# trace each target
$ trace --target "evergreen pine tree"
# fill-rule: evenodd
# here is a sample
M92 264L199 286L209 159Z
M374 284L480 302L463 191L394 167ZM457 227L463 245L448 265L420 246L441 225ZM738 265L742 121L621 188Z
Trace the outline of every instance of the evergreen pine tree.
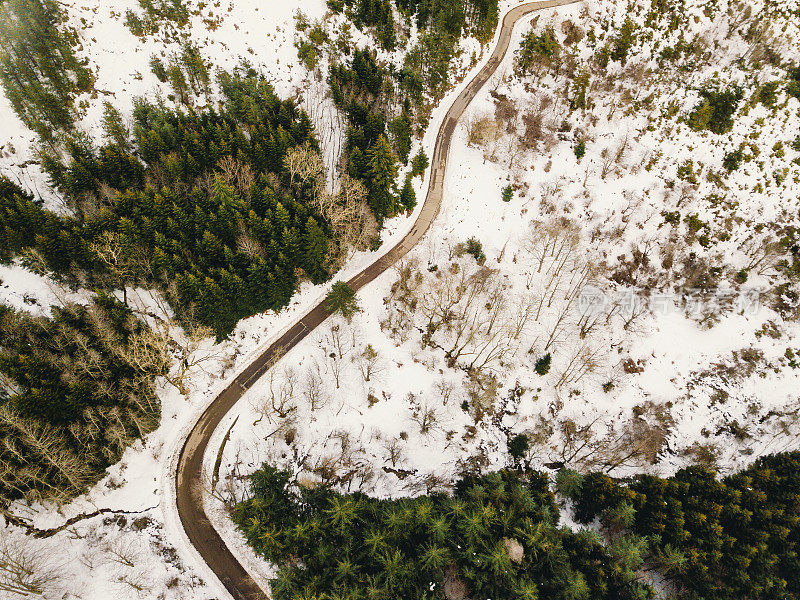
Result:
M339 313L349 319L360 310L357 301L355 291L346 283L338 280L332 287L327 296L325 306L327 311L331 313Z
M328 239L325 233L319 226L313 217L309 217L306 225L305 242L305 258L306 270L315 283L319 283L327 277L327 273L324 268L324 264L328 248Z
M417 176L422 177L429 165L429 161L427 156L424 151L425 150L420 149L420 151L416 154L412 160L412 166L411 173L412 177Z
M535 369L536 373L540 375L544 375L548 373L550 369L551 361L551 356L549 352L539 359L538 359L535 365Z
M412 142L412 122L409 113L404 109L400 116L399 116L392 121L389 128L394 140L394 144L398 159L403 165L407 164Z
M368 186L369 192L369 203L376 217L380 221L394 213L396 200L393 190L397 173L397 158L384 134L380 136L374 146L370 149L369 156Z
M302 264L303 252L300 236L295 228L291 227L292 228L284 228L282 236L284 244L284 252L287 259L293 264Z
M411 181L411 175L409 174L406 178L400 193L399 203L405 209L411 211L416 205L416 196Z
M112 105L108 102L104 102L103 127L106 140L110 143L114 143L123 151L128 149L129 145L128 140L129 132L119 111Z
M529 441L527 436L523 434L519 434L509 441L508 446L509 454L516 460L520 460L525 456L529 449Z

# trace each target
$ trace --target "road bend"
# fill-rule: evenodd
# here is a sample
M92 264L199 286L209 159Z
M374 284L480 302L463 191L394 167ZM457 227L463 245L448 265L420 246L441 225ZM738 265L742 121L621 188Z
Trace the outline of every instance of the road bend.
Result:
M234 599L239 600L252 600L269 598L269 594L255 582L225 544L204 512L202 473L203 459L211 436L226 415L249 388L287 351L291 349L323 322L329 315L321 302L297 322L276 341L259 355L216 397L194 425L179 454L176 473L176 499L179 517L189 540ZM536 11L574 3L581 0L548 0L522 4L509 11L504 17L497 43L488 61L453 102L440 126L431 160L429 184L425 201L410 232L387 253L348 281L348 285L357 291L371 282L405 255L420 241L436 218L441 208L448 155L456 125L471 101L494 73L507 53L515 24L523 17Z

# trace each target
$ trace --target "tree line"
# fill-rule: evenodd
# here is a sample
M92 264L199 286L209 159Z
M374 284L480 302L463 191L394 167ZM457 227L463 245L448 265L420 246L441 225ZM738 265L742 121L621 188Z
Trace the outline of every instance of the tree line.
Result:
M233 518L253 548L279 567L271 589L276 598L437 598L468 597L530 599L654 598L650 574L658 573L667 584L666 593L681 600L761 598L790 599L800 597L800 567L797 550L800 537L800 451L762 457L748 469L721 479L705 468L689 467L666 479L643 474L620 483L599 472L584 476L564 468L553 482L559 495L572 500L577 521L588 524L599 518L600 530L558 527L559 511L547 474L506 470L483 475L466 475L454 485L454 494L436 493L415 498L377 499L360 493L342 494L323 486L294 485L288 472L266 465L250 477L250 497L234 507Z
M800 599L800 451L762 457L746 470L720 479L714 471L698 466L689 467L666 479L648 475L639 475L625 482L618 482L601 473L593 473L583 478L574 473L563 475L564 488L574 501L576 519L586 524L597 518L612 539L622 539L635 546L648 564L674 586L675 597L681 600L739 600L743 598L780 599Z
M251 477L251 498L235 506L233 518L255 550L280 568L270 588L276 600L300 598L462 598L586 600L651 598L653 592L641 582L622 551L604 546L597 535L588 531L574 532L558 525L559 513L545 474L525 475L504 471L478 476L466 476L456 484L454 495L440 494L395 500L371 498L361 493L342 494L323 487L296 487L290 484L290 474L266 465Z
M346 170L349 176L363 182L368 192L368 203L379 222L403 209L412 210L416 202L410 179L413 175L424 173L424 168L411 174L401 190L397 190L396 181L399 163L407 164L412 144L413 128L412 116L408 101L398 116L388 121L381 107L384 103L383 95L389 84L390 75L384 67L378 64L373 53L367 50L355 50L350 64L342 63L330 65L329 82L334 102L347 115L348 126L345 150Z

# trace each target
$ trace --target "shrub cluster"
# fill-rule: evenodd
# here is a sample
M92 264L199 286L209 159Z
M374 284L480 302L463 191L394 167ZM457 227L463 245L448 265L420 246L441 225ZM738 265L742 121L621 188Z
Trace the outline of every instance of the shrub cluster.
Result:
M742 90L736 86L726 89L722 89L715 85L710 84L700 91L700 101L688 117L689 125L696 130L708 130L717 134L723 134L729 132L733 126L733 117L743 94Z

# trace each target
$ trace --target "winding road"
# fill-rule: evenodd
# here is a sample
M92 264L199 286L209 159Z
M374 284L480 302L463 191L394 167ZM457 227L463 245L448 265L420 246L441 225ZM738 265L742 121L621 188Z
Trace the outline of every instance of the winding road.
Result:
M256 600L270 597L250 576L228 548L204 512L202 476L203 459L212 435L227 413L243 395L272 365L276 357L294 347L329 316L322 302L305 315L236 377L213 401L194 425L179 453L176 474L176 497L178 513L185 533L202 558L235 600ZM438 215L442 202L445 174L452 137L458 121L472 100L497 69L509 48L514 26L522 17L539 10L575 3L582 0L547 0L522 4L505 14L497 43L488 61L457 97L449 109L440 127L431 160L431 171L426 198L415 223L409 233L383 256L347 282L356 291L367 285L409 252L423 237Z

